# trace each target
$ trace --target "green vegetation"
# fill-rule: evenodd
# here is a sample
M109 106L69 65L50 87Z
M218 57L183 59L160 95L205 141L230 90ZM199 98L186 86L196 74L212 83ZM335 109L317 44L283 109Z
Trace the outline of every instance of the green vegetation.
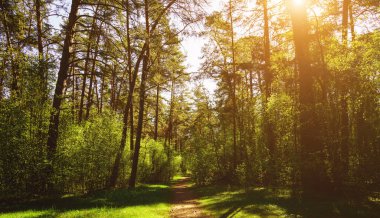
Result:
M367 199L358 199L348 201L344 198L323 197L310 199L304 199L293 197L290 189L281 189L254 188L242 189L237 187L219 186L208 186L204 187L192 187L200 199L200 203L210 213L218 217L293 217L291 216L312 217L376 217L380 208L380 203Z
M98 192L81 196L68 196L60 198L29 201L17 203L8 203L0 205L0 218L45 217L56 217L60 218L79 217L150 217L169 217L171 191L167 185L142 185L133 190L125 189L120 189L112 191L106 191Z
M306 216L372 216L379 213L380 166L380 0L88 0L0 0L0 203L5 216L56 216L60 217L168 215L167 186L144 186L136 188L136 184L167 184L176 174L191 172L194 184L202 186L219 184L238 188L228 189L217 187L199 188L202 204L219 215ZM200 60L192 64L200 69L187 69L186 56L180 41L187 38L198 44ZM66 194L74 196L55 199L50 198ZM208 3L221 6L212 9ZM188 52L190 57L195 48L191 47Z

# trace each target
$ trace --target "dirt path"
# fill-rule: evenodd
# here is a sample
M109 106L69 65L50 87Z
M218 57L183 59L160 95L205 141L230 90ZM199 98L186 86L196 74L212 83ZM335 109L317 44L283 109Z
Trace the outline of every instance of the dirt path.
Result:
M173 218L211 218L211 216L205 214L200 207L199 203L194 193L191 191L189 183L190 182L190 178L186 177L180 180L172 186L173 189L172 208L170 212L170 216Z

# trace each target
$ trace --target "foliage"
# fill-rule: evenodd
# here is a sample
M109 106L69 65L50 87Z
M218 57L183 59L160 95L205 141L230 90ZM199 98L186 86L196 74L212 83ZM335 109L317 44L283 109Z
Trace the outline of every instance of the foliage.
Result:
M36 200L19 203L16 202L11 204L2 205L0 216L1 218L18 217L38 217L42 216L49 217L60 217L64 218L69 217L126 217L165 217L169 216L170 208L170 197L171 193L168 186L164 185L141 185L134 190L120 189L109 191L96 192L89 195L77 196L65 196L60 198Z
M113 159L109 158L117 151L120 139L120 132L121 124L120 120L109 112L104 112L102 115L96 116L84 123L79 125L68 122L61 131L62 137L59 143L59 149L55 168L57 173L55 178L60 185L64 192L74 193L78 191L91 191L103 189L106 185L110 170L113 164ZM128 164L126 164L129 155L127 152L123 155L126 160L123 161L125 167L124 172L128 169ZM102 127L107 126L107 128Z
M158 141L155 141L151 139L145 139L142 144L141 151L141 159L139 167L139 173L140 181L151 182L149 183L166 182L170 182L171 178L179 173L180 173L180 167L182 160L181 156L176 154L175 151L169 148L165 147L163 143Z

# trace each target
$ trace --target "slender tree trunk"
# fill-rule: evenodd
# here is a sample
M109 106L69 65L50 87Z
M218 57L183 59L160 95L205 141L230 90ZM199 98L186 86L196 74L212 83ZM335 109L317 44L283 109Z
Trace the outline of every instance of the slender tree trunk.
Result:
M82 85L82 88L80 100L79 112L78 119L79 123L82 122L83 118L83 114L84 102L85 94L87 79L88 71L90 60L90 55L92 47L93 42L92 42L94 35L96 24L96 20L98 9L99 6L97 5L94 16L92 22L91 29L89 33L87 48L86 55L84 70Z
M350 5L350 0L343 0L342 18L342 41L345 46L347 46L348 30L349 11Z
M56 84L53 100L53 104L52 106L53 110L51 114L49 127L47 144L48 152L48 160L52 160L56 152L58 136L59 118L60 112L60 108L62 101L63 97L62 95L64 87L64 83L67 77L68 73L70 57L70 49L74 26L77 19L77 15L78 9L80 2L80 0L72 0L71 8L68 20L68 23L65 30L65 37L58 75L58 78Z
M351 31L352 41L355 41L356 37L355 30L355 23L353 15L353 4L351 1L351 4L349 6L350 24Z
M130 11L129 0L127 0L127 8L126 15L127 19L126 23L127 27L127 43L128 65L129 85L129 87L133 87L135 85L132 85L133 81L132 68L132 52L130 34L130 18L129 20L130 15ZM130 151L133 151L134 149L134 115L133 104L133 100L132 98L130 109L130 116L129 114L130 120Z
M89 91L87 98L86 112L85 116L85 120L88 120L92 103L93 93L92 94L94 80L96 80L95 76L96 65L96 61L98 53L98 46L100 39L100 33L98 33L95 46L95 51L92 63L92 66L90 78ZM101 30L101 26L100 24L100 28Z
M148 67L150 56L150 50L149 46L150 42L150 36L149 13L149 9L148 0L144 0L145 10L146 33L146 41L147 45L146 54L144 58L141 78L139 98L139 108L138 121L136 135L136 140L135 144L133 160L132 164L131 175L129 183L129 188L135 188L135 184L136 184L138 164L140 147L142 134L144 114L145 95L146 81L148 72Z
M268 4L268 0L263 0L264 20L264 59L265 63L264 68L265 92L264 100L263 105L264 103L264 119L263 124L266 141L269 152L269 162L265 180L266 184L274 184L276 175L275 175L277 170L275 161L276 157L276 148L275 141L274 126L270 120L267 106L268 100L271 96L271 89L273 77L271 69L271 65L270 61L271 57L270 50L270 40L269 27Z
M4 80L3 69L0 70L2 70L0 73L0 102L3 98L3 94L4 84ZM4 64L2 67L3 68Z
M100 87L101 85L100 90L100 100L99 113L102 113L103 109L103 102L104 94L105 80L104 82L105 78L104 73L102 73L101 78Z
M134 128L135 130L134 123L134 110L133 105L132 103L130 110L130 151L132 151L134 150ZM133 152L131 152L132 155Z
M42 27L41 8L42 8L41 4L41 0L36 0L35 3L36 14L37 34L38 57L39 59L39 71L41 87L42 95L42 104L47 98L47 77L45 68L44 57L43 47L42 36Z
M12 45L11 40L10 32L7 20L8 20L6 11L8 10L4 7L6 7L3 2L2 0L0 3L1 11L5 11L2 14L3 18L2 19L3 28L5 33L6 43L6 50L7 54L4 58L4 70L8 64L9 61L10 63L10 71L12 76L10 89L11 97L13 96L17 96L17 92L18 88L17 80L18 74L17 75L16 68L14 58L14 49Z
M159 106L160 90L160 84L157 84L156 93L156 99L155 112L155 116L154 133L154 140L156 140L157 142L158 136L158 122L159 116L158 118L159 114Z
M235 48L234 29L233 16L232 1L230 0L229 3L229 14L231 30L231 41L232 61L232 74L231 78L232 88L232 93L233 113L232 111L233 127L233 166L234 170L236 169L238 161L237 153L238 148L237 147L237 113L236 92L236 73L235 52Z
M122 155L124 151L126 142L127 135L128 121L128 117L130 114L130 123L131 127L130 132L130 146L131 152L133 149L133 97L135 82L135 76L137 76L138 69L140 65L141 57L137 62L132 76L132 72L131 48L130 39L130 28L129 24L130 20L130 15L129 0L127 0L126 3L127 10L126 11L127 38L128 47L127 50L128 59L129 87L129 91L128 95L127 102L124 109L123 124L122 136L120 146L116 156L109 182L108 187L115 187L119 174L120 163Z
M123 116L123 125L121 141L119 149L116 156L113 168L108 187L114 187L116 183L118 176L119 167L122 154L124 150L126 142L128 125L129 125L128 120L129 113L133 103L133 95L137 76L141 62L145 57L145 53L149 47L149 38L147 38L138 57L134 67L132 77L132 81L130 86L126 105L125 106ZM150 30L150 33L154 31L158 25L159 22L168 10L177 0L171 0L166 6L160 13L155 20ZM144 68L142 71L144 72ZM137 141L137 136L136 139Z
M334 173L335 186L335 190L339 192L341 191L344 182L348 175L349 153L349 126L348 119L347 96L346 98L347 90L346 85L342 81L341 90L340 102L341 108L340 106L341 114L341 123L340 130L341 136L340 143L339 148L340 146L340 155L338 151L335 158L338 162L333 166L338 169L336 169ZM348 25L349 15L351 0L343 0L342 19L342 42L345 48L343 49L347 49L348 40Z
M265 0L263 1L264 17L264 56L265 66L264 79L266 83L265 89L266 95L265 94L266 102L271 95L271 86L273 78L273 76L270 68L271 64L270 61L271 57L270 50L270 40L269 25L268 6L268 2L269 1Z
M110 105L113 111L116 111L116 85L117 87L116 82L116 64L113 65L112 73L111 90L111 98Z
M176 79L172 78L171 90L170 103L169 113L168 126L166 133L164 145L166 147L167 145L168 149L167 149L169 152L171 145L172 134L173 124L173 114L174 110L175 92L175 80ZM168 147L167 144L167 140L168 142Z

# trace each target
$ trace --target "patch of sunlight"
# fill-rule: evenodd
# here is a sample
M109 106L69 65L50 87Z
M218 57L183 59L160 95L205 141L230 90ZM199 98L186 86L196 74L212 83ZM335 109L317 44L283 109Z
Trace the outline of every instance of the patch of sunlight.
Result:
M252 204L254 205L249 205L245 207L237 213L234 217L240 218L245 217L286 217L290 216L285 209L274 204L263 204L265 205L257 204Z
M230 199L236 195L241 193L244 191L226 191L213 195L215 196L209 197L211 196L206 196L200 199L201 203L206 205L211 204L218 202L221 202Z
M368 197L368 200L372 202L379 203L380 203L380 198L378 197Z
M180 175L176 175L173 177L173 181L177 181L185 178L187 177Z
M153 205L145 205L133 206L117 208L118 207L111 208L107 207L88 209L78 210L74 210L61 213L55 217L60 218L75 218L81 217L104 218L102 217L119 218L130 217L132 218L137 217L150 218L169 217L170 205L166 203L160 203Z
M75 195L73 194L66 194L61 197L62 198L66 198L75 197Z
M160 184L146 184L148 185L143 185L143 187L154 188L158 189L162 189L169 188L169 186L168 185Z
M105 198L97 198L95 199L94 199L90 201L91 203L102 204L106 204L107 203L109 199Z
M38 211L32 210L28 210L26 211L15 212L7 213L0 213L0 218L33 218L42 217L46 216L47 217L55 215L53 210L44 210Z
M263 187L256 187L252 189L255 191L262 191L266 189Z

